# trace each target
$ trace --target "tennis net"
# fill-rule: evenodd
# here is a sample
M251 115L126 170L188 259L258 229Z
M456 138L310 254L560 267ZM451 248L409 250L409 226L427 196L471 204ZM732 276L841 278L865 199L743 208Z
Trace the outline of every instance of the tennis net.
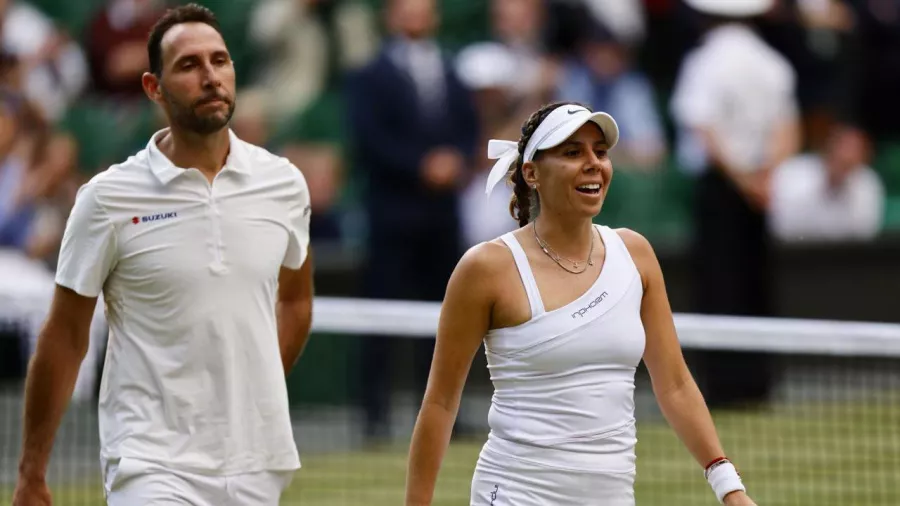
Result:
M779 319L765 319L677 314L678 335L693 367L695 354L722 353L732 357L766 355L774 365L773 385L765 401L756 404L712 409L719 433L728 454L735 460L755 501L765 506L896 506L900 499L900 325ZM433 303L320 297L315 302L314 335L290 381L293 419L303 465L283 499L282 505L374 506L403 504L407 445L421 394L411 383L410 345L433 337L440 307ZM645 368L637 373L638 467L636 490L639 505L696 506L717 504L700 470L658 411ZM96 405L90 401L72 404L56 439L50 475L56 506L91 506L104 504L99 475ZM434 506L468 504L471 473L487 432L486 419L492 391L484 365L483 353L479 353L467 384L460 416L472 430L454 439L443 466ZM397 347L391 354L391 439L375 446L363 438L360 388L366 357L360 353L360 343L377 335L394 335ZM0 502L7 502L13 486L20 442L21 382L0 391ZM732 381L727 375L704 381Z

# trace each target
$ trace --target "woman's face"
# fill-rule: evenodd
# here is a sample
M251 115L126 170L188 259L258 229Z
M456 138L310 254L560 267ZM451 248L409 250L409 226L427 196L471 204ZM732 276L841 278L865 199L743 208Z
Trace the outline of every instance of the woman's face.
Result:
M593 122L588 122L560 145L541 152L537 159L523 166L523 174L527 183L531 185L536 183L541 205L541 214L548 213L576 218L593 217L600 213L613 173L613 168L607 152L609 148L605 136L599 126Z

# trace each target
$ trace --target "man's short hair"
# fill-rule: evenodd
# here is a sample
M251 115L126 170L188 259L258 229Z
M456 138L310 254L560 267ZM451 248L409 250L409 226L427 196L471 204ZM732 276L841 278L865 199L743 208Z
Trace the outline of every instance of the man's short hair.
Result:
M174 26L185 23L204 23L212 27L222 35L219 23L214 13L207 8L194 3L190 3L168 10L156 23L150 32L147 45L150 69L151 73L160 76L162 72L162 56L161 41L167 31Z

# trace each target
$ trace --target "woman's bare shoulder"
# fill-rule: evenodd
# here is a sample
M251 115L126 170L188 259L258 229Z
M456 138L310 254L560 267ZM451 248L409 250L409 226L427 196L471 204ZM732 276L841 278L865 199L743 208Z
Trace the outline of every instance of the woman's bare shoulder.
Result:
M480 243L467 250L458 263L457 271L480 279L489 278L494 279L506 269L510 268L513 264L511 253L505 243L500 238Z
M619 228L614 230L621 238L625 245L644 281L645 289L647 286L648 280L655 277L660 268L657 256L651 244L647 238L641 234L628 228Z
M649 255L653 256L655 255L651 244L645 236L633 230L626 228L616 228L615 231L622 239L632 256L645 257Z
M494 240L480 243L472 247L465 252L457 264L449 281L444 300L445 311L448 307L465 312L470 316L483 309L487 311L493 306L502 294L504 281L513 262L507 246L501 241Z

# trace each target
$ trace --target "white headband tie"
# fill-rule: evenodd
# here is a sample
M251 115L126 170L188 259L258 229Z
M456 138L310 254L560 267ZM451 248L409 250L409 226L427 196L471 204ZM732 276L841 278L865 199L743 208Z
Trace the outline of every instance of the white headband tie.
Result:
M488 158L498 160L492 168L487 179L486 190L486 195L490 196L493 188L504 178L518 158L518 143L504 140L497 140L491 139L488 144Z
M619 132L616 122L609 114L602 112L592 112L581 106L569 106L563 105L555 109L538 125L525 148L523 163L531 162L536 151L548 149L557 146L566 140L588 121L592 121L600 127L604 134L610 149L618 142ZM519 155L518 150L518 143L512 141L491 139L488 144L488 158L497 160L490 172L486 184L486 195L490 196L493 189L507 174L515 163Z

